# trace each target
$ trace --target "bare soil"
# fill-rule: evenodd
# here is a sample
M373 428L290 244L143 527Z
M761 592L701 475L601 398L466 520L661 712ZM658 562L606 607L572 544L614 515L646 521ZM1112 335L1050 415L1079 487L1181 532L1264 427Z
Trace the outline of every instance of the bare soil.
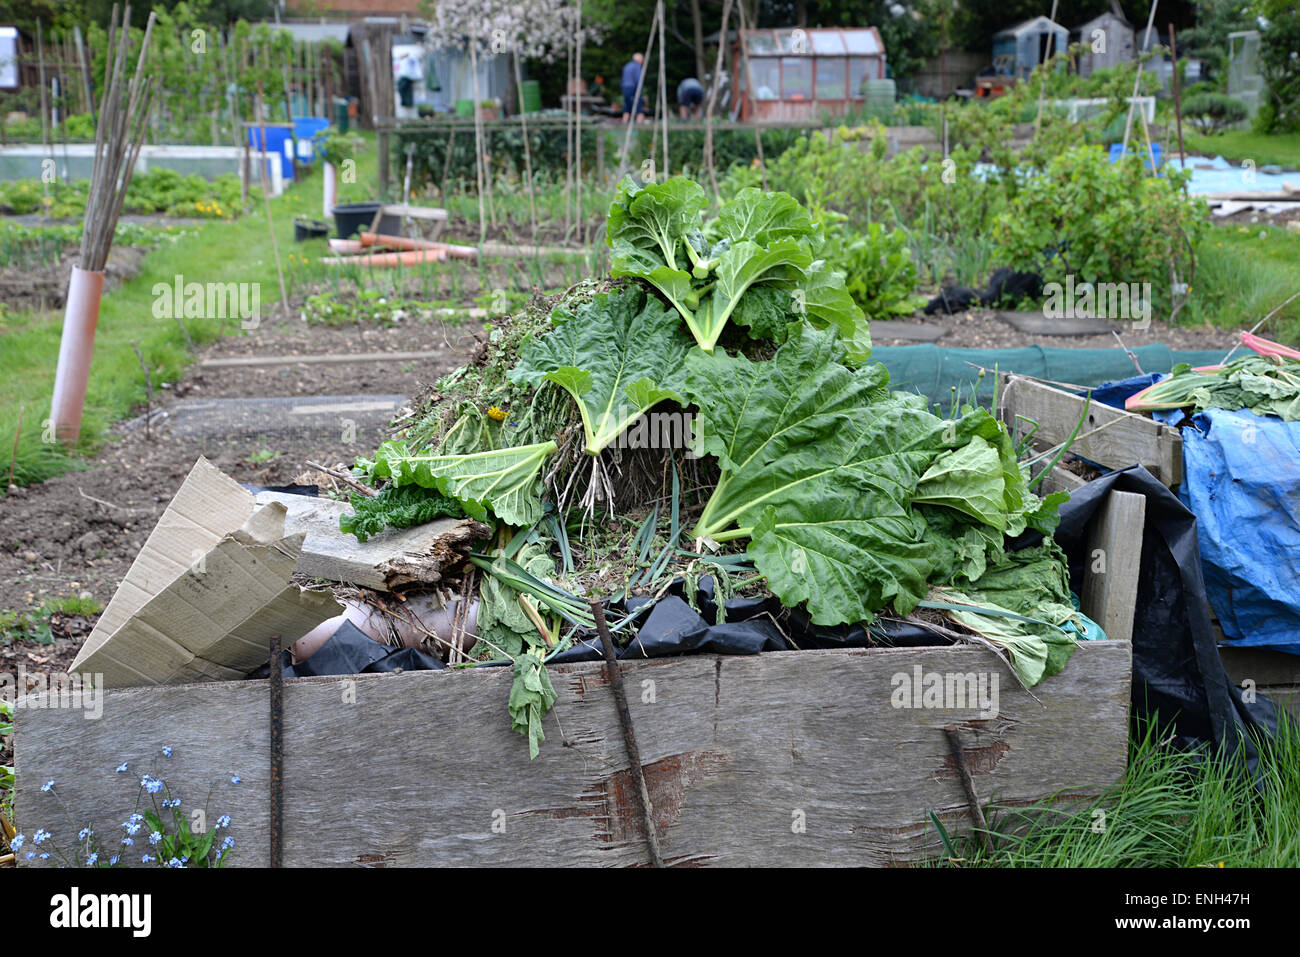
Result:
M69 243L62 252L59 261L40 265L26 263L8 264L0 268L0 299L7 308L17 311L27 309L50 310L62 309L65 304L70 275L79 255L78 246ZM110 289L139 273L146 251L142 248L116 244L112 249L105 270L105 291Z
M304 481L308 460L331 464L351 462L356 446L323 446L317 437L278 437L273 451L247 436L206 437L202 444L172 436L165 419L152 429L119 427L85 468L30 487L12 490L0 506L0 608L30 613L49 600L88 594L106 606L165 507L201 453L238 482L255 485L283 485ZM464 361L482 327L445 325L437 320L384 327L370 325L310 326L296 319L265 322L253 333L226 338L200 351L198 359L243 355L345 354L388 351L437 351L435 359L401 363L372 362L323 366L302 364L264 369L204 369L196 362L182 380L161 391L154 404L163 408L183 397L237 397L384 393L413 395ZM6 642L0 634L0 671L15 672L19 664L32 671L55 671L69 666L96 617L54 615L50 621L53 644L26 640ZM279 454L267 461L257 461L269 451Z
M1023 333L997 317L996 311L981 308L949 315L925 316L919 313L909 320L947 328L948 332L934 344L943 348L1015 348L1036 345L1052 348L1119 348L1113 334L1077 336L1045 336ZM1211 350L1223 348L1225 352L1235 343L1235 332L1212 326L1187 327L1152 321L1149 330L1136 331L1131 323L1120 320L1110 323L1127 348L1162 343L1175 350ZM873 338L873 345L882 346L914 345L916 340Z

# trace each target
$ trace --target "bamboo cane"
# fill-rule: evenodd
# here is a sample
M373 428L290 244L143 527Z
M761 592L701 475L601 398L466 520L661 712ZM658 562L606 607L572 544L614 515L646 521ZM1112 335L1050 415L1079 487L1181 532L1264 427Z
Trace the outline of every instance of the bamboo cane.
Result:
M715 198L715 203L720 205L720 199L713 156L713 118L719 89L724 50L727 40L727 25L732 5L732 0L724 0L719 36L719 43L712 80L708 105L706 109L705 128L704 162L707 166ZM740 43L744 43L743 32L739 37Z
M513 54L514 67L520 111L521 124L523 133L528 195L532 230L532 237L534 244L537 239L538 226L535 201L530 141L528 132L527 113L523 107L522 74L519 59L517 44ZM444 178L444 195L445 193L445 176ZM454 127L451 134L454 136Z

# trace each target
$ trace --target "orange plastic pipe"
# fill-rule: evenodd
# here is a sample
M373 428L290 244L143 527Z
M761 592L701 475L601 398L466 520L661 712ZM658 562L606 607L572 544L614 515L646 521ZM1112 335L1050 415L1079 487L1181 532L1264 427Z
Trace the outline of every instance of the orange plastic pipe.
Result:
M79 438L105 273L86 271L74 266L70 277L60 349L51 406L51 420L57 439L73 443Z
M360 237L360 242L363 247L378 245L400 250L431 249L443 248L443 244L438 243L428 240L365 232L361 232Z
M447 253L445 249L422 249L409 251L355 256L323 257L320 262L327 265L353 264L377 267L393 267L446 261Z

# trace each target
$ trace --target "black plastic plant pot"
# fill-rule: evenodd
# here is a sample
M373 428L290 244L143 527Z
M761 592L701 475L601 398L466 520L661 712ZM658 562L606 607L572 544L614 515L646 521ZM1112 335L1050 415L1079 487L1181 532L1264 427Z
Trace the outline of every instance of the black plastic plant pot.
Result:
M294 222L294 236L296 243L312 239L327 238L330 228L328 223L312 219L299 217Z
M382 204L378 202L359 202L338 205L333 208L333 212L338 238L345 239L352 237L363 231L369 231L375 216ZM400 217L386 215L381 219L378 232L387 235L399 235L401 227Z

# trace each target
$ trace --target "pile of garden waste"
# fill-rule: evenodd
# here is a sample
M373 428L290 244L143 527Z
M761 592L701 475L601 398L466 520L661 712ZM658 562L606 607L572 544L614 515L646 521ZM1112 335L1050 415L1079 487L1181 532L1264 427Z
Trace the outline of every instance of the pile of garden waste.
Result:
M1209 409L1241 410L1248 409L1258 415L1274 415L1287 422L1300 421L1300 352L1250 333L1242 333L1241 339L1254 353L1217 366L1192 367L1184 362L1174 366L1170 376L1126 399L1125 409L1136 412L1181 409L1190 409L1197 412Z
M497 323L469 364L439 381L419 402L402 436L355 463L354 476L381 492L355 496L342 530L357 535L464 514L496 529L466 571L480 598L473 663L513 661L515 679L508 710L536 756L542 718L555 698L544 663L594 633L590 599L607 598L611 630L620 645L635 638L638 619L678 581L690 597L707 577L720 598L774 595L789 613L818 626L868 625L883 618L924 620L948 640L975 641L996 650L1028 687L1061 670L1075 647L1072 631L1082 624L1071 601L1063 555L1051 538L1063 493L1039 498L1006 428L985 410L966 406L933 412L919 395L890 391L887 369L872 360L868 321L845 289L845 276L824 256L828 229L788 194L745 188L712 215L704 189L686 178L647 184L624 180L607 215L611 276L582 282L558 297L535 297L521 312ZM1029 532L1031 546L1012 551L1007 542Z

